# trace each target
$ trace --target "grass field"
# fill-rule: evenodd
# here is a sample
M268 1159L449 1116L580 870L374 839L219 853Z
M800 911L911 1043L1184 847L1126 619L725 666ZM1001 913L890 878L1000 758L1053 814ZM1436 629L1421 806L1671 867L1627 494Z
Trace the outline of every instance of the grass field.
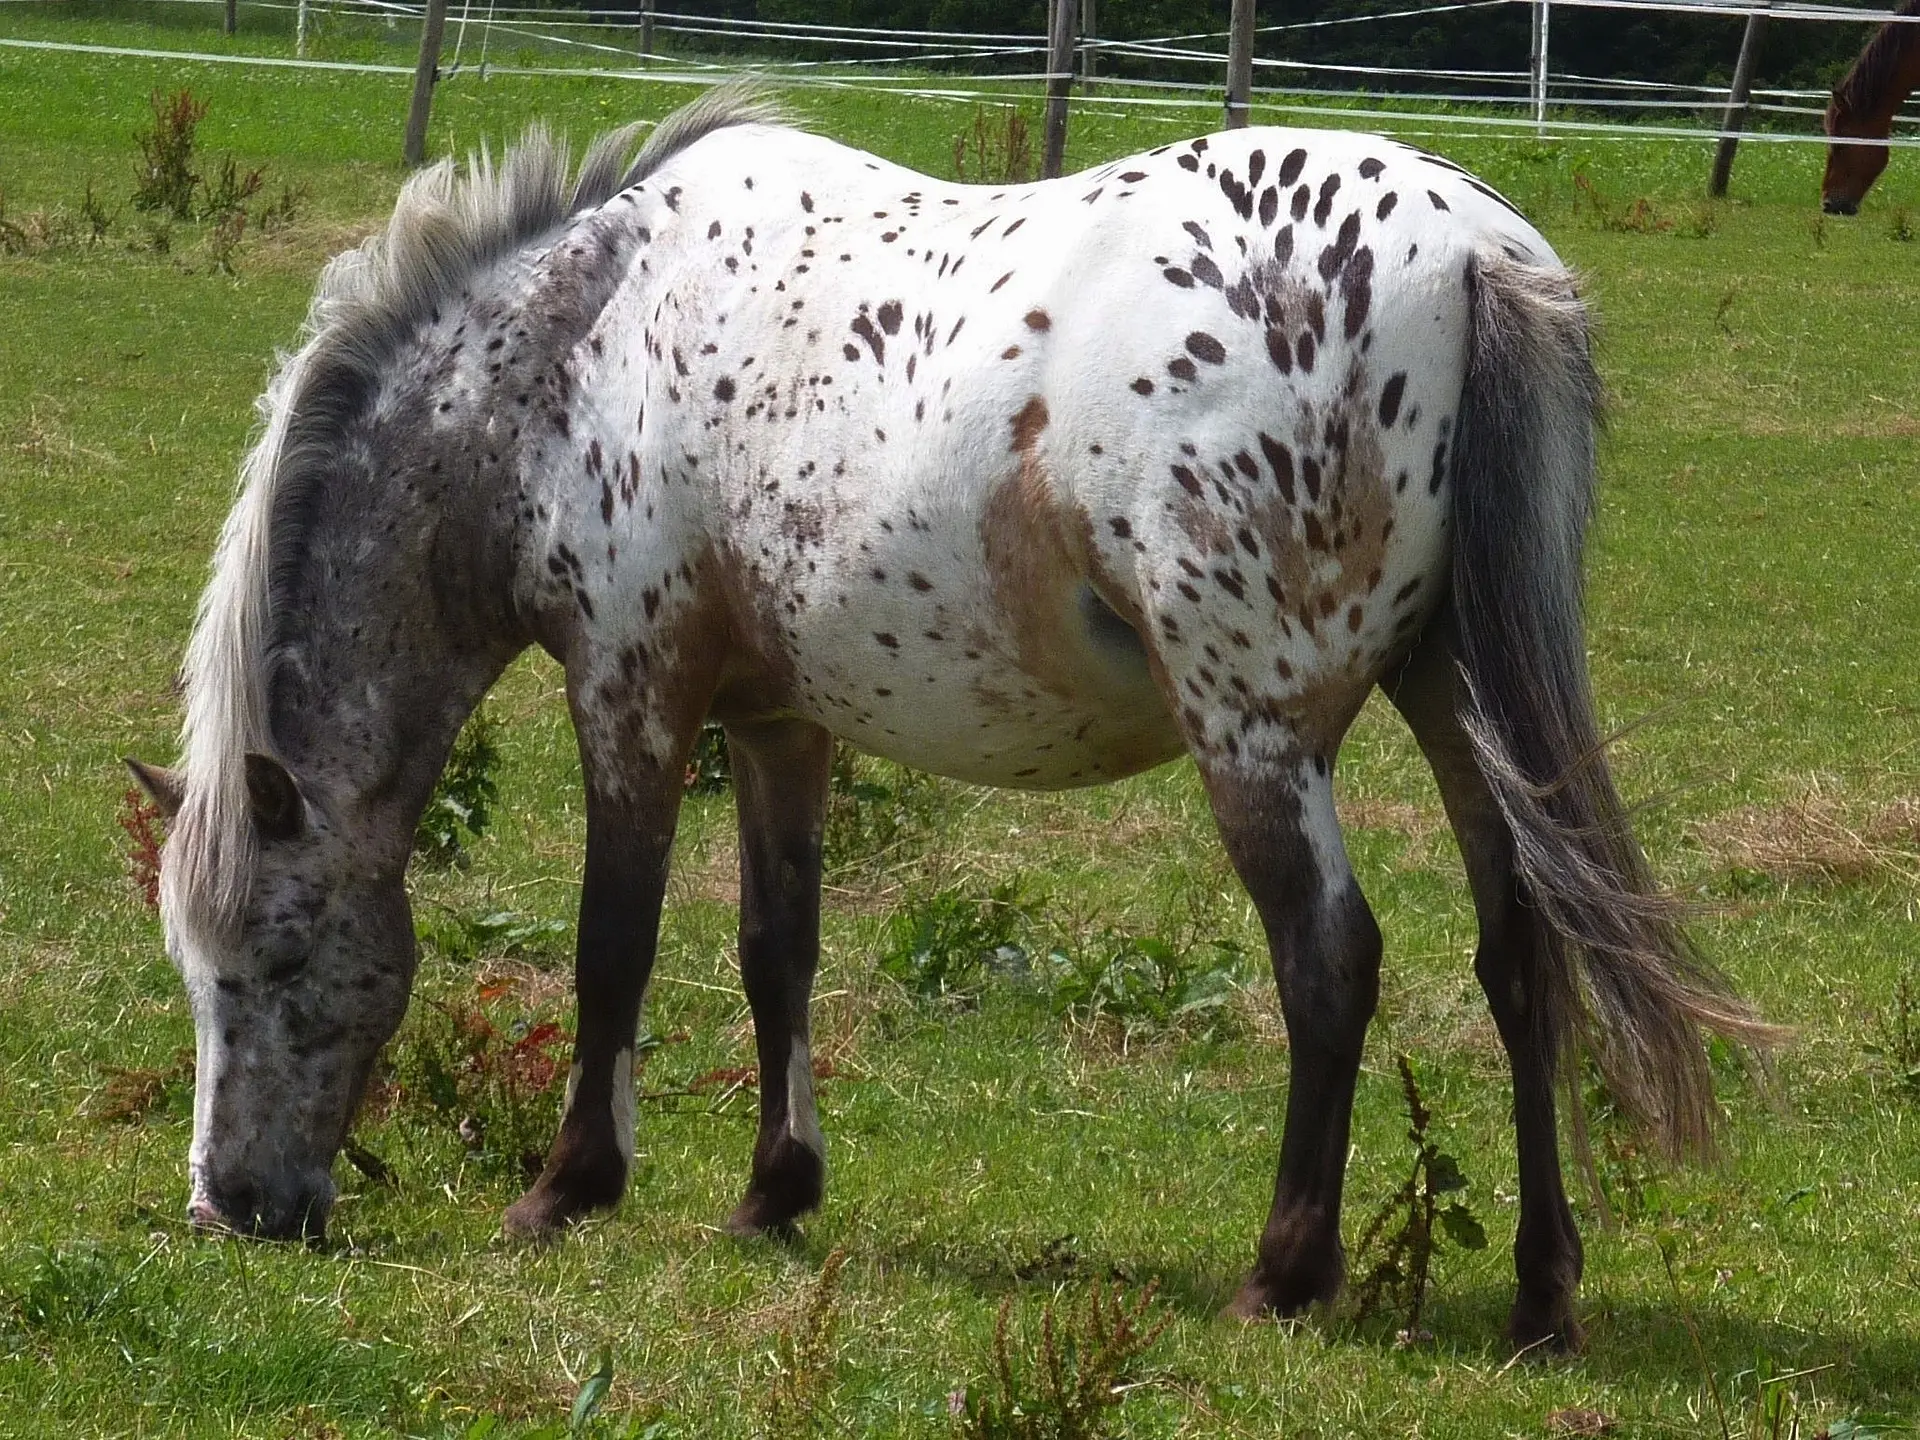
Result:
M1730 1145L1720 1169L1662 1172L1595 1106L1598 1172L1614 1221L1584 1202L1586 1356L1512 1364L1498 1337L1510 1296L1515 1179L1504 1065L1471 974L1472 913L1432 786L1398 722L1371 706L1347 747L1340 790L1356 864L1387 936L1385 992L1360 1090L1348 1184L1349 1244L1412 1163L1394 1058L1409 1053L1488 1248L1440 1247L1415 1343L1386 1314L1242 1329L1213 1319L1248 1261L1270 1188L1288 1061L1250 910L1220 854L1190 765L1081 795L992 795L863 763L838 803L816 1030L832 1174L826 1206L794 1244L734 1242L716 1229L744 1179L752 1132L751 1047L734 967L733 821L726 795L689 798L651 1008L637 1177L621 1210L544 1250L506 1245L497 1221L557 1103L537 1081L542 1022L570 1027L565 971L582 839L577 767L554 664L524 660L494 695L499 813L465 866L417 873L415 915L432 936L390 1089L357 1135L398 1177L391 1190L339 1162L343 1196L325 1249L210 1242L184 1227L190 1017L128 866L119 755L167 756L176 720L169 686L272 352L293 337L320 261L383 216L395 189L404 78L0 50L0 795L0 1435L476 1435L558 1427L604 1351L614 1378L585 1433L674 1436L951 1434L950 1395L991 1385L997 1314L1010 1296L1012 1348L1033 1355L1045 1305L1076 1306L1092 1281L1154 1286L1167 1331L1129 1369L1113 1435L1472 1437L1565 1434L1592 1410L1623 1435L1916 1433L1920 1404L1920 566L1918 164L1902 152L1857 220L1819 220L1817 149L1747 146L1729 203L1699 202L1706 147L1665 141L1424 139L1512 194L1590 279L1614 404L1590 575L1591 652L1607 721L1640 721L1615 752L1660 870L1703 903L1702 944L1772 1018L1796 1027L1769 1098L1731 1061L1720 1068ZM183 84L210 102L200 150L269 168L261 203L295 186L294 220L223 251L205 224L155 225L126 206L149 91ZM433 149L507 137L537 113L572 135L673 107L685 87L561 77L449 84L436 112ZM809 124L940 173L972 106L809 89L792 101ZM1222 1002L1170 1018L1148 998L1090 1016L1047 953L1099 957L1148 936ZM1033 958L955 999L918 996L910 931L937 908L979 948L987 931ZM221 50L201 11L155 25L9 5L0 36ZM1087 109L1069 155L1089 164L1212 122ZM81 213L88 188L106 211L98 245Z

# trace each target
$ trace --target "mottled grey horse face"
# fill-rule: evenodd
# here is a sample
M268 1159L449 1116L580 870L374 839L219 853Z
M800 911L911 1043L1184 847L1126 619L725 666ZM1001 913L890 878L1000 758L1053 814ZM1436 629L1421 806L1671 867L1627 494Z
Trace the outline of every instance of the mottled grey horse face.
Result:
M377 1055L403 1019L415 965L415 946L400 862L309 795L276 760L249 754L248 784L257 849L247 900L230 923L211 923L169 891L162 894L169 954L183 976L195 1023L197 1059L189 1218L196 1225L276 1238L319 1237L334 1197L330 1166L349 1130Z

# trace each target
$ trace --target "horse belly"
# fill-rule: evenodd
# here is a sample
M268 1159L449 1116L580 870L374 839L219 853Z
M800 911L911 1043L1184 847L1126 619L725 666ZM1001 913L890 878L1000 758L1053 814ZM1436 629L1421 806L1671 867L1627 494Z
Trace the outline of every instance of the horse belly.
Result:
M1099 783L1146 769L1183 753L1183 742L1149 668L1142 640L1085 580L1064 567L1026 590L1022 612L1010 617L995 590L993 564L941 566L877 555L851 583L788 629L792 706L865 751L957 780L1013 788L1056 789Z

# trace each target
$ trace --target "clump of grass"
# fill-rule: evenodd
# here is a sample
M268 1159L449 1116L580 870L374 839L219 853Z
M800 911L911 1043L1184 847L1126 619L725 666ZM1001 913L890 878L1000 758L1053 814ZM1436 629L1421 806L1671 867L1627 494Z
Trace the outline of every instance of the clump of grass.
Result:
M1487 1237L1478 1217L1459 1199L1442 1205L1441 1197L1466 1191L1470 1183L1456 1159L1439 1148L1428 1131L1433 1117L1421 1094L1409 1055L1396 1057L1415 1155L1406 1181L1381 1204L1363 1231L1355 1252L1358 1262L1377 1255L1353 1290L1354 1315L1358 1322L1388 1311L1399 1321L1398 1338L1405 1344L1423 1339L1420 1323L1425 1308L1433 1260L1444 1240L1469 1251L1486 1248Z
M186 1100L190 1095L194 1072L195 1055L192 1047L179 1047L165 1067L109 1067L105 1070L106 1080L90 1106L93 1117L106 1123L139 1124L156 1110L170 1107L173 1100Z
M1889 238L1898 243L1911 243L1920 238L1920 226L1917 226L1911 209L1905 205L1895 207L1889 218L1888 228Z
M970 127L953 137L952 160L954 178L964 183L989 184L1023 184L1033 179L1033 154L1030 128L1024 114L1014 106L989 107L976 105Z
M985 897L960 888L944 889L900 909L890 918L878 969L922 1003L973 1000L995 974L1015 975L1028 973L1030 963L1024 939L1039 913L1039 902L1024 893L1024 881L1019 876L996 885Z
M1920 799L1905 796L1864 813L1846 803L1830 786L1815 778L1797 795L1778 805L1742 807L1697 825L1696 834L1721 868L1758 874L1776 882L1848 883L1890 873L1912 878L1920 874Z
M1157 1286L1150 1283L1130 1304L1117 1284L1111 1291L1097 1279L1086 1289L1084 1306L1078 1309L1057 1295L1042 1310L1039 1343L1019 1368L1014 1363L1011 1318L1013 1296L1003 1299L996 1321L992 1388L957 1392L950 1405L956 1412L955 1434L962 1440L1094 1440L1118 1434L1119 1412L1127 1390L1123 1378L1164 1333L1173 1316L1149 1317Z
M760 1410L760 1433L770 1440L793 1440L822 1433L827 1424L832 1393L837 1379L835 1333L837 1328L839 1280L847 1258L845 1250L835 1249L826 1256L804 1308L794 1324L779 1331L774 1350L774 1374Z
M488 828L500 793L495 775L500 759L496 725L484 701L464 725L416 828L413 856L420 865L435 868L464 867L470 863L469 845L480 838Z

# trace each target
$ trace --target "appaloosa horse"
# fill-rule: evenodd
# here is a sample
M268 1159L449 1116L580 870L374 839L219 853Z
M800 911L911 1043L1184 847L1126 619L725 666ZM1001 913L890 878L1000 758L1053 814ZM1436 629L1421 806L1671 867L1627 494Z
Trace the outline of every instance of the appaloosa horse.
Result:
M1438 158L1370 135L1252 129L1175 144L1057 182L992 188L949 185L777 123L738 92L720 92L665 121L630 165L631 130L603 137L569 186L565 157L537 129L496 169L436 167L409 181L384 232L327 267L300 347L274 378L187 656L183 769L136 768L174 819L163 870L167 943L188 987L198 1038L190 1218L276 1237L321 1230L333 1194L329 1173L379 1049L403 1017L416 958L403 876L416 820L464 717L515 654L535 643L563 661L587 788L587 846L578 938L578 1039L563 1122L541 1177L505 1217L510 1231L540 1234L620 1197L634 1158L632 1044L651 965L684 761L706 716L727 726L742 827L740 961L763 1075L759 1134L735 1232L778 1227L820 1203L825 1167L808 1054L808 998L817 959L822 822L834 738L950 777L1021 788L1088 785L1190 754L1266 930L1291 1044L1291 1090L1273 1207L1237 1312L1295 1311L1341 1286L1340 1201L1356 1072L1376 993L1382 939L1343 852L1331 776L1341 737L1373 685L1392 696L1430 759L1464 854L1482 931L1476 968L1513 1065L1521 1192L1513 1337L1573 1345L1581 1249L1560 1179L1552 1081L1575 1033L1593 1043L1615 1093L1674 1151L1709 1138L1713 1102L1698 1026L1754 1037L1761 1028L1698 961L1650 879L1604 765L1589 695L1579 611L1597 396L1585 311L1544 239L1489 188Z
M1833 93L1825 115L1825 130L1835 143L1829 145L1822 183L1822 209L1827 213L1855 215L1864 196L1889 162L1889 147L1884 143L1891 135L1893 117L1920 82L1920 0L1905 0L1893 13L1897 18L1877 30Z

